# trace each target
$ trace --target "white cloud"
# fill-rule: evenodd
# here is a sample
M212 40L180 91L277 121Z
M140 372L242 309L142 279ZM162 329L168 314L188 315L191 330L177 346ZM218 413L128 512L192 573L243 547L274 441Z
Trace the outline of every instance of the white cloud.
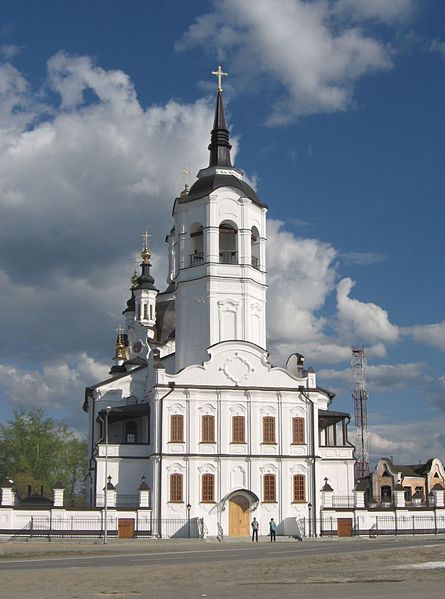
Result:
M374 19L388 24L390 23L404 21L412 15L418 0L338 0L335 4L335 10L339 15L344 16L351 17L359 21L369 19Z
M371 265L382 261L386 259L386 257L384 254L375 252L340 252L339 257L343 263L349 265Z
M330 245L314 239L301 239L284 230L282 221L268 220L268 227L268 327L272 340L277 343L292 343L297 345L302 342L322 340L323 336L322 330L325 323L323 318L318 317L313 313L323 306L327 296L335 286L336 269L334 262L336 255L335 249Z
M404 327L401 333L409 335L416 341L439 349L445 352L445 320L440 323L437 323L425 325L416 325L409 327Z
M389 393L394 390L401 389L418 385L422 387L431 384L432 380L430 376L425 373L425 365L421 363L404 363L400 364L390 364L368 365L366 370L367 376L367 387L370 393ZM352 368L342 370L328 369L320 369L319 376L328 381L335 388L345 390L347 389L352 390L353 379L352 374ZM367 346L366 353L368 358L372 357L372 351ZM349 358L351 353L349 350Z
M388 314L383 308L373 303L367 303L348 297L355 283L349 278L344 278L337 284L337 306L339 322L339 328L344 336L353 340L365 343L370 342L393 342L397 340L399 336L399 330L397 326L392 324L389 319Z
M372 460L376 461L382 457L393 457L394 464L415 464L433 457L442 457L445 446L445 438L437 424L437 419L409 422L403 421L393 424L374 425L369 427L369 447Z
M106 377L109 370L107 366L98 362L84 352L74 358L72 365L62 360L47 364L40 370L30 370L6 364L0 364L0 385L9 401L16 406L42 406L59 409L66 408L68 402L70 408L79 410L85 386L96 382Z
M298 116L321 112L344 110L351 105L356 81L362 76L375 71L389 69L392 65L388 49L376 39L365 35L361 29L347 25L336 18L335 5L326 1L306 2L300 0L257 0L253 2L239 2L235 0L223 0L215 4L214 12L198 18L176 45L181 50L194 46L202 46L214 53L227 64L231 74L240 78L237 89L252 87L252 79L257 85L266 86L269 92L276 85L285 91L283 96L276 101L268 122L273 125L288 123Z

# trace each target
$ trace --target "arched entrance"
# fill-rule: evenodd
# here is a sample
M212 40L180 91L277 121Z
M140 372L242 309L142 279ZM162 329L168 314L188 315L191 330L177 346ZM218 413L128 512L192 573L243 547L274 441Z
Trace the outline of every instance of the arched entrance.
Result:
M236 495L231 497L229 501L229 535L238 537L249 536L250 534L250 504L247 498L242 495Z

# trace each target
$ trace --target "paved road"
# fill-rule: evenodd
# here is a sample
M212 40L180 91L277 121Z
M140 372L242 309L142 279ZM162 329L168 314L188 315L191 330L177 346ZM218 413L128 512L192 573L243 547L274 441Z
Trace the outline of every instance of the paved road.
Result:
M313 542L265 543L252 544L240 542L234 543L195 545L169 547L153 546L150 551L144 552L140 551L136 552L129 545L128 552L123 552L121 547L118 554L97 555L98 547L92 554L79 556L8 558L0 560L0 571L9 570L16 570L91 567L126 567L148 565L198 564L211 562L255 560L259 559L276 560L313 556L353 554L363 552L381 552L385 550L394 551L398 549L413 550L413 555L418 548L445 548L445 539L408 538L393 539L355 539L344 542L334 541Z

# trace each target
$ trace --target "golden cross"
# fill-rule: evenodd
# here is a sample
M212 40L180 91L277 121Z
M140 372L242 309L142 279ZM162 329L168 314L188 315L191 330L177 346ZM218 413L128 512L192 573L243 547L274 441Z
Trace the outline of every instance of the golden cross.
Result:
M184 180L185 188L189 187L188 186L188 175L192 174L191 173L191 172L187 167L181 170L181 174L184 176Z
M148 243L151 236L147 231L146 230L142 236L143 242L143 249L146 250L148 249Z
M218 78L218 91L221 91L222 93L222 76L226 76L229 74L227 73L222 71L221 66L218 66L218 70L216 71L212 71L212 73L210 74L217 76Z

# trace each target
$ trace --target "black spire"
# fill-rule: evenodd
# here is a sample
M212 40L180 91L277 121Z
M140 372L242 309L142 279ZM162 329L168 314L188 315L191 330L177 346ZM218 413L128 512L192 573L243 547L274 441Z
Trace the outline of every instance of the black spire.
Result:
M223 102L222 95L222 90L218 88L213 128L211 132L211 142L208 148L210 151L209 167L215 166L232 167L230 155L230 151L232 147L229 141L229 131L226 124Z
M154 285L154 278L151 276L150 271L151 264L147 261L141 263L142 274L137 278L137 282L134 288L137 289L151 289L156 290L156 287Z

